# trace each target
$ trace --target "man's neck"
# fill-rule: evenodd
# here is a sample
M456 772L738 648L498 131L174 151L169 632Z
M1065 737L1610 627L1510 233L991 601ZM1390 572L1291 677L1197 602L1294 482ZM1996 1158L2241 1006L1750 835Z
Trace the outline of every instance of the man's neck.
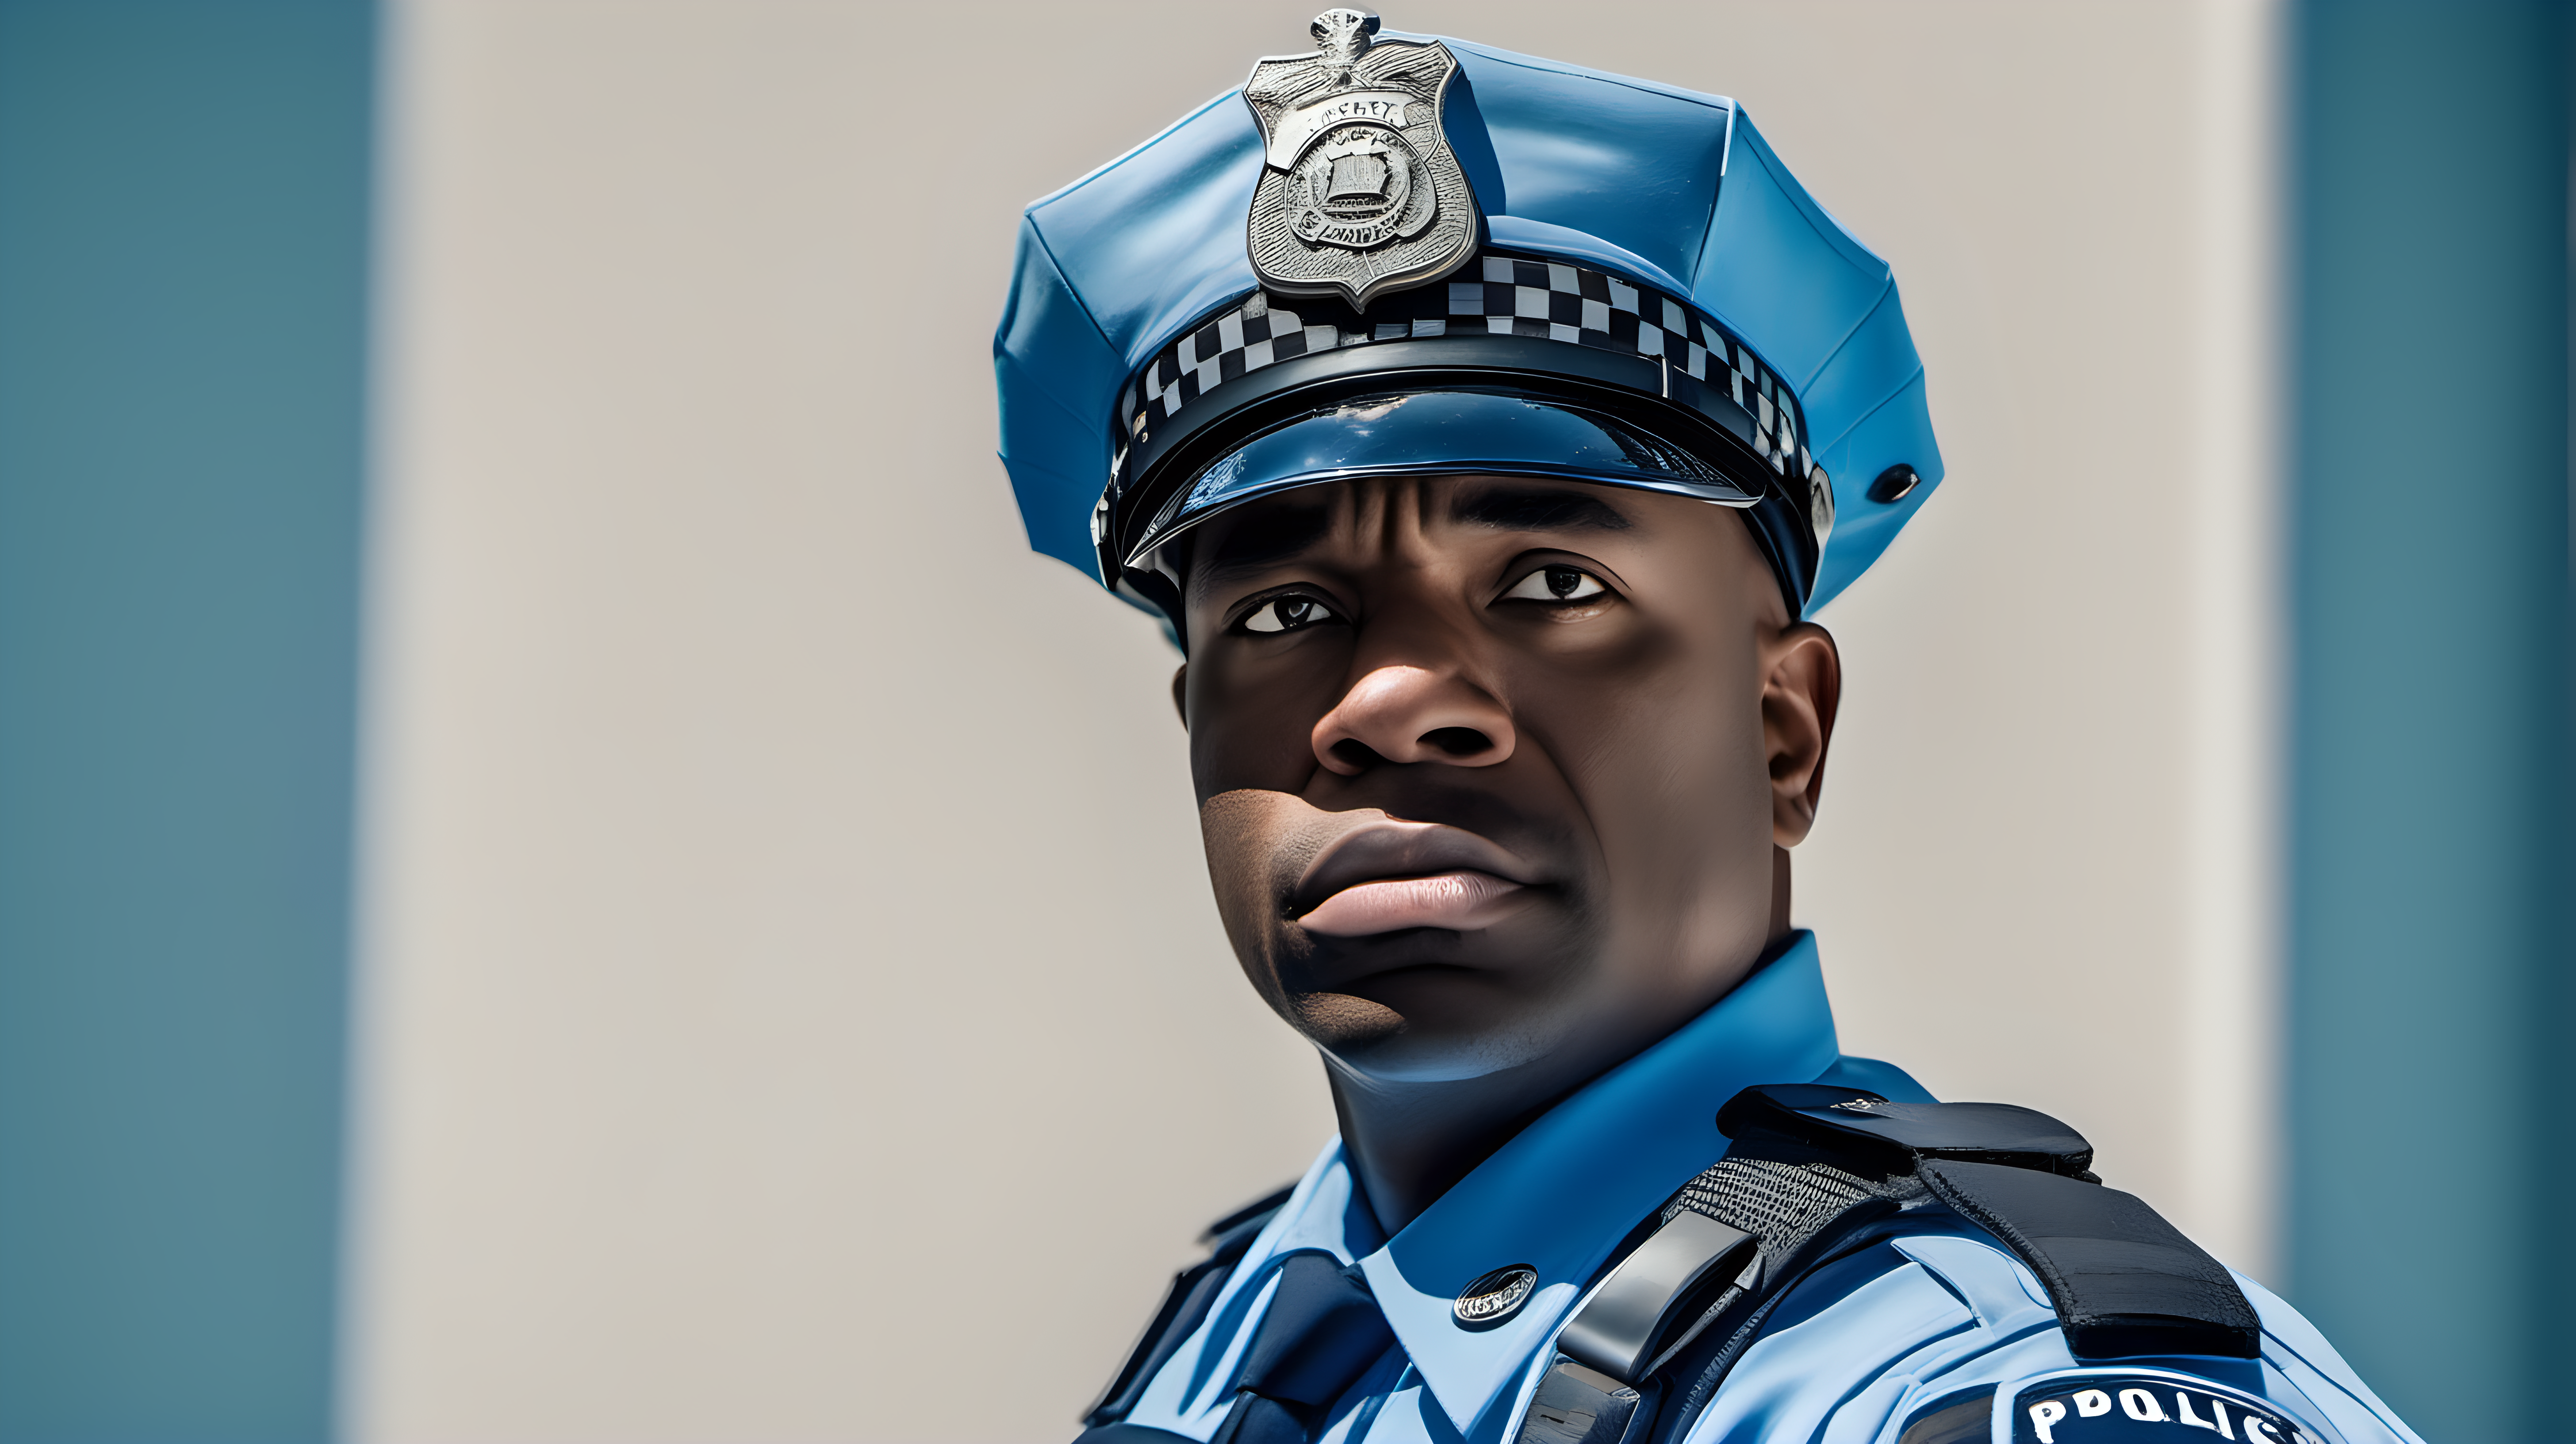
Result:
M1435 1083L1387 1085L1350 1075L1328 1062L1327 1069L1346 1155L1361 1190L1383 1231L1392 1237L1571 1089L1543 1091L1531 1079L1515 1077L1529 1070Z
M1599 1051L1594 1057L1572 1047L1514 1069L1469 1078L1420 1083L1386 1083L1357 1075L1328 1060L1326 1066L1346 1156L1362 1192L1385 1234L1394 1235L1542 1114L1592 1080L1644 1049L1633 1046ZM1728 986L1728 991L1781 952L1791 935L1788 853L1777 849L1769 936L1763 951Z

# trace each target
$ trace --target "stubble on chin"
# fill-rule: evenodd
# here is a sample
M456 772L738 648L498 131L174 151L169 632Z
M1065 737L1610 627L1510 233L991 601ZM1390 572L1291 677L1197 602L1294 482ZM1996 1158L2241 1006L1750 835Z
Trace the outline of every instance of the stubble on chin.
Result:
M1337 1053L1365 1049L1401 1036L1409 1027L1405 1018L1390 1007L1361 997L1341 993L1317 992L1288 995L1289 1020L1298 1031L1321 1048Z

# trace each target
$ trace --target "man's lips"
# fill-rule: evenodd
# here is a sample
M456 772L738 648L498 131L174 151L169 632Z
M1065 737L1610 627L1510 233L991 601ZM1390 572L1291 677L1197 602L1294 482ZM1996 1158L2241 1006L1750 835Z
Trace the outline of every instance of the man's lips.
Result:
M1484 872L1458 871L1428 876L1363 883L1339 891L1297 920L1306 931L1328 936L1361 936L1424 926L1467 931L1489 926L1509 911L1524 887Z
M1489 926L1514 908L1529 885L1540 880L1523 861L1482 836L1452 827L1388 820L1366 824L1339 837L1316 856L1291 894L1291 906L1305 930L1326 936L1351 937L1423 927L1468 931Z

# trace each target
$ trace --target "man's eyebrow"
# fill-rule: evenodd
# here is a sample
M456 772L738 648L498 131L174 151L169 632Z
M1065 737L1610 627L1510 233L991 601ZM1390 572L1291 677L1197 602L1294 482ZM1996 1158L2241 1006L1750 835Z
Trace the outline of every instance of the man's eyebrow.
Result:
M1631 527L1629 519L1603 500L1584 492L1503 488L1463 491L1452 504L1451 519L1458 523L1516 531L1625 530Z
M1332 514L1328 506L1264 507L1229 526L1215 546L1201 558L1194 557L1190 570L1208 578L1259 569L1302 554L1323 538L1331 526Z

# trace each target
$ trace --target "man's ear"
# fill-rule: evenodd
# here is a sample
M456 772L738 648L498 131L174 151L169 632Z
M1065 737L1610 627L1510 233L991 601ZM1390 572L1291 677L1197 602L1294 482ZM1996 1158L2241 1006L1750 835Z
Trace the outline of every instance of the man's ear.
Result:
M1775 844L1785 848L1801 843L1811 830L1822 789L1824 767L1839 702L1840 670L1838 649L1829 633L1812 623L1798 621L1775 635L1765 647L1765 670L1761 700L1768 768L1772 788Z
M1185 661L1174 673L1171 684L1171 693L1174 706L1186 731L1188 725L1186 700L1187 665Z

